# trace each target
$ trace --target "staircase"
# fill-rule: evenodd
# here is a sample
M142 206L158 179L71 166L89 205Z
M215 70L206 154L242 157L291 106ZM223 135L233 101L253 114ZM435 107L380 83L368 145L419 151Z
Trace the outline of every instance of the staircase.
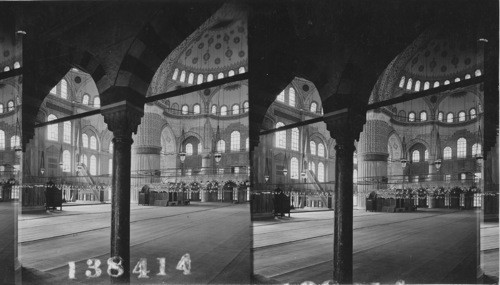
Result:
M83 182L88 185L95 186L96 184L93 178L89 175L85 165L86 164L80 163L78 165L78 175L79 179L83 179ZM100 193L97 189L93 188L92 189L93 195L95 196L97 201L100 201Z
M313 181L315 182L310 184L313 185L314 189L318 195L319 194L321 193L323 195L319 195L317 196L321 197L322 203L327 206L328 206L327 192L325 191L316 177L311 171L312 170L308 170L307 169L306 174L308 181Z

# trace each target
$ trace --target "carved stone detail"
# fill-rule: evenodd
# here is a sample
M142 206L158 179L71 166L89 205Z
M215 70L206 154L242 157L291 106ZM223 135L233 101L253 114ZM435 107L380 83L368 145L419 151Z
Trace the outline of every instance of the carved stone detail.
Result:
M132 133L136 133L138 127L141 122L141 119L144 114L143 108L138 107L127 101L122 101L108 105L101 108L101 112L104 117L104 122L108 125L108 129L114 134L114 142L128 142L132 143Z

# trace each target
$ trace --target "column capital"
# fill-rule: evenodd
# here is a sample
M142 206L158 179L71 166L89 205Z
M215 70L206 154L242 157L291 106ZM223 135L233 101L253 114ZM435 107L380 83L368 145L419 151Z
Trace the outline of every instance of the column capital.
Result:
M344 148L348 145L352 145L354 148L354 140L358 140L364 124L366 120L366 115L346 108L340 110L328 113L324 115L325 120L324 120L330 133L331 137L335 139L338 147Z
M105 123L108 125L108 129L114 134L115 139L125 139L129 138L131 139L132 133L137 133L137 129L141 122L141 119L144 114L144 110L143 106L140 107L134 104L129 101L122 101L103 106L101 109L101 114L103 115Z

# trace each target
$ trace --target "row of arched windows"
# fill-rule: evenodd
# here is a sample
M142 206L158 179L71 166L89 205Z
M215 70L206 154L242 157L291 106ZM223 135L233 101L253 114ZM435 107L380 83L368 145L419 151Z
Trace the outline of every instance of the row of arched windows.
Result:
M10 145L11 149L13 149L17 147L20 147L20 136L16 135L10 137ZM2 130L0 130L0 150L5 150L6 148L6 136L4 131Z
M211 107L210 113L215 115L218 114L221 116L226 116L230 114L233 115L237 115L243 113L249 112L249 105L248 101L243 102L241 109L239 104L234 104L229 111L227 105L223 105L219 108L215 103ZM179 112L183 115L194 115L201 114L201 104L194 104L191 111L187 104L182 105L179 111L179 106L176 102L171 106L170 110L175 113Z
M64 79L62 79L59 83L50 90L50 94L57 95L64 99L68 99L68 85L66 80Z
M412 78L408 78L407 82L405 76L403 76L400 81L399 86L400 88L404 88L407 90L412 90L417 92L422 90L426 90L430 88L431 83L429 81L425 81L421 87L421 81L419 80L415 81L415 84L413 84L413 80ZM481 69L477 69L474 74L476 77L482 75ZM435 81L432 86L434 88L441 86L439 81ZM470 74L466 74L464 77L465 80L472 78ZM445 80L442 84L446 85L450 84L450 80ZM454 82L459 82L462 80L458 77L454 78Z
M459 138L457 141L456 154L456 158L465 158L467 155L467 142L465 138ZM424 156L422 159L420 150L413 150L411 157L413 162L428 161L429 157L428 156L428 150L424 150ZM481 144L475 143L472 147L472 157L477 157L475 156L481 155L482 149ZM444 148L443 153L443 159L448 160L452 159L452 148L448 146Z
M318 108L320 107L319 106L317 102L313 101L314 102L311 102L309 110L310 112L315 113L320 112L318 113L323 114L323 110Z
M325 146L322 142L317 143L311 140L309 144L310 148L310 155L316 155L321 157L325 157ZM287 148L287 139L286 130L283 131L279 131L275 133L275 147L280 148ZM293 128L291 131L291 150L295 151L299 151L299 141L300 133L298 128ZM285 126L281 121L276 124L276 128L279 128Z
M94 150L98 149L96 136L92 135L90 137L84 133L81 137L82 143L82 147L87 148ZM70 144L72 143L71 137L72 129L72 125L70 121L63 122L63 135L62 133L63 142ZM51 124L53 125L48 125L47 130L47 139L53 141L59 141L59 133L58 124ZM50 114L47 119L47 121L51 121L57 119L57 118L54 114ZM112 142L110 145L110 152L112 152Z
M294 88L292 87L290 87L286 93L288 99L286 103L290 106L295 107L296 105L296 93ZM276 100L279 102L285 103L285 90L282 90L277 97Z
M10 112L15 110L15 104L13 100L11 100L7 102L7 109L8 110L4 110L4 105L2 104L0 104L0 113L4 113L6 111L6 112Z
M325 178L325 167L323 163L321 162L319 162L316 170L316 166L314 161L312 161L308 163L308 169L312 171L316 176L319 182L324 182Z
M90 96L88 94L84 94L82 97L82 104L85 105L90 105ZM99 96L95 96L93 100L93 105L91 106L98 107L96 108L100 107L101 101L100 103L100 98Z
M448 123L459 122L463 122L467 120L467 119L471 120L477 118L477 112L475 108L471 108L467 115L465 111L459 111L456 117L453 112L449 112L446 116L446 121L444 121ZM413 122L417 121L422 122L428 120L427 111L420 111L418 118L416 112L410 111L407 118L408 122ZM405 111L402 110L398 112L398 117L404 121L406 117ZM445 120L443 112L438 112L437 120L441 122Z
M210 82L214 80L216 74L210 74L206 75L199 73L201 74L196 75L192 72L188 74L187 72L183 70L181 71L177 68L173 71L172 80L178 80L179 82L191 84L191 85L196 84L201 84L205 82ZM217 79L222 79L225 77L230 77L236 74L235 70L229 70L226 74L222 72L217 74ZM245 67L241 67L238 69L238 73L241 74L246 72Z
M15 62L13 65L13 69L17 69L21 67L20 63L19 62ZM11 67L9 66L5 66L3 70L5 72L10 71L11 69Z
M241 151L241 135L239 131L233 131L230 136L230 151L232 152ZM216 150L221 153L225 153L226 151L226 143L225 141L221 139L216 144ZM194 149L194 145L191 143L187 143L185 146L185 151L186 155L190 156L195 154ZM197 148L197 152L198 154L202 153L202 144L198 142ZM248 150L249 148L249 140L248 136L245 140L245 149Z

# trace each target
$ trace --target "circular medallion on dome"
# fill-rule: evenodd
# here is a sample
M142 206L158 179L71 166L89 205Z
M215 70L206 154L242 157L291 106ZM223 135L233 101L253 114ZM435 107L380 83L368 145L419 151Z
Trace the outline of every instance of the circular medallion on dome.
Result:
M204 43L203 42L198 45L198 49L202 49L204 47Z
M80 83L81 83L81 77L77 76L74 78L74 80L77 84Z
M442 57L446 57L447 55L447 51L443 51L441 54Z
M233 52L231 49L228 49L225 53L226 57L230 58L232 56Z
M8 57L10 55L10 51L9 50L5 50L3 54L5 56L3 57Z
M435 60L436 59L433 59L430 64L431 70L435 68L437 64Z
M222 38L221 37L220 33L219 35L218 33L216 37L218 38L216 39L218 39Z
M186 56L190 56L190 55L192 52L191 48L190 50L189 48L186 52Z
M210 35L208 33L205 33L204 37L206 38Z
M452 60L453 61L451 61L454 66L457 67L459 60L457 56L455 55Z
M204 54L203 57L204 60L207 61L210 59L210 55L208 52Z
M232 30L231 29L230 34L234 34L234 30Z
M466 58L465 60L465 64L468 65L471 63L471 59L470 58Z
M240 38L239 37L235 37L233 40L234 43L236 44L240 42Z
M198 62L198 57L196 57L192 59L192 63L195 64Z
M424 66L422 65L420 65L418 69L420 73L421 72L424 70Z
M437 102L437 98L434 94L434 96L432 96L430 100L432 103L436 103Z
M243 51L241 51L238 53L239 57L243 58L245 56L245 52Z
M443 65L441 68L442 73L443 72L446 72L447 68L447 67Z
M221 60L220 58L216 58L214 62L216 63L214 64L218 64L216 65L220 64Z
M208 41L208 43L209 45L213 43L214 42L214 38L212 36Z
M412 61L412 65L416 64L418 61L418 56L417 56L415 57L414 57Z
M215 47L216 49L220 49L221 47L221 43L216 43Z
M302 87L303 91L307 92L308 90L309 92L309 86L306 84L305 83Z
M230 38L229 35L225 34L223 38L224 41L228 42Z
M204 90L204 94L205 96L209 96L211 92L209 88L205 89Z
M426 50L424 54L426 58L427 57L430 55L430 51L428 50Z

